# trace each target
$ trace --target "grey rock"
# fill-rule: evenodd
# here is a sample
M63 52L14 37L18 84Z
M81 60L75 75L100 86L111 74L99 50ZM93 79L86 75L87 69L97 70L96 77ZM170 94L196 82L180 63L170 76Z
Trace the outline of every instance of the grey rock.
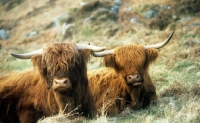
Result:
M10 37L8 33L8 31L6 31L3 29L1 29L0 32L0 40L6 40L10 38Z
M177 19L177 16L175 15L172 16L173 19Z
M171 7L166 5L162 5L161 7L165 9L171 9Z
M37 31L33 31L31 32L27 34L26 33L26 37L31 37L37 35L39 33Z
M117 14L119 11L119 7L117 6L113 6L111 9L113 12Z
M114 0L114 5L117 6L121 6L122 4L121 0Z
M138 22L137 18L131 18L130 22L133 23L137 23Z
M80 6L83 6L87 4L87 2L82 2L81 1Z
M124 11L132 11L133 9L133 7L126 7L125 6Z
M158 12L153 10L150 10L146 12L145 15L146 18L152 18L158 15Z

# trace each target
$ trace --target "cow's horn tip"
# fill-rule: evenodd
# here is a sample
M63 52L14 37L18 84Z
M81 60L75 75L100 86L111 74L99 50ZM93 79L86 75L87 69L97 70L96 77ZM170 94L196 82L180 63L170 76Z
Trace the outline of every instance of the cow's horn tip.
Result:
M14 53L11 53L12 56L17 57L18 55Z
M28 58L23 56L20 54L11 53L12 56L16 58L23 59L28 59Z
M105 47L103 47L102 46L101 51L103 51L107 48Z

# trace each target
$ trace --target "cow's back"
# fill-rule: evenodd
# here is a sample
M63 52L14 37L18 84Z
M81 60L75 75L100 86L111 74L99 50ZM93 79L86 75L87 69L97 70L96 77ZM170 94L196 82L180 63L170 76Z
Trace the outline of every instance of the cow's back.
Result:
M18 113L17 108L18 103L21 97L21 96L25 90L25 82L22 83L21 81L24 77L24 74L27 72L22 71L24 72L12 72L11 74L0 77L0 112L0 120L1 122L5 122L12 123L19 122L19 120L16 115Z
M106 68L95 71L89 71L88 73L89 85L93 94L97 109L98 109L99 113L103 113L101 112L107 110L108 114L111 115L116 114L116 112L119 112L123 110L126 102L125 101L127 90L125 83L122 77L116 73L113 69Z
M0 78L0 121L2 122L15 123L19 122L19 120L18 115L22 115L30 112L24 112L24 109L28 110L30 109L31 113L34 109L37 113L33 115L36 115L35 120L37 121L38 117L40 117L43 115L50 115L50 108L47 107L49 106L48 102L44 102L45 98L52 99L53 99L49 93L47 93L47 86L45 83L41 83L42 81L37 72L31 69L29 70L25 70L21 72L12 72L9 76L5 76ZM34 120L34 119L30 119L30 120Z

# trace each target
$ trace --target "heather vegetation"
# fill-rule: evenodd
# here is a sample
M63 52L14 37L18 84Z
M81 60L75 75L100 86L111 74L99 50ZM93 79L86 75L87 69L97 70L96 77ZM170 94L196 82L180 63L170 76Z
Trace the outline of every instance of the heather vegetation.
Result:
M106 116L106 111L102 109L102 114L95 119L89 120L82 118L78 118L72 121L66 118L72 114L52 116L42 119L38 122L45 123L84 122L85 123L136 123L140 122L145 123L155 123L159 122L170 123L186 123L190 122L195 123L200 122L200 108L199 104L200 100L200 9L198 0L150 0L146 1L140 0L101 0L97 1L87 0L83 1L79 0L74 1L68 0L48 0L44 1L34 0L1 0L0 6L0 76L4 75L14 70L20 70L32 67L31 60L22 60L14 58L10 55L11 52L22 53L38 49L48 43L55 42L72 42L105 46L109 49L115 48L115 47L132 43L144 45L158 43L166 39L173 30L175 30L174 36L166 46L159 50L160 54L156 62L151 65L149 70L153 81L155 85L158 96L158 102L156 106L152 106L139 110L135 111L127 109L115 116L111 117ZM94 70L102 67L102 58L96 58L91 56L88 66L88 70ZM83 7L80 3L85 4ZM114 7L119 4L118 8ZM2 36L2 31L4 35Z

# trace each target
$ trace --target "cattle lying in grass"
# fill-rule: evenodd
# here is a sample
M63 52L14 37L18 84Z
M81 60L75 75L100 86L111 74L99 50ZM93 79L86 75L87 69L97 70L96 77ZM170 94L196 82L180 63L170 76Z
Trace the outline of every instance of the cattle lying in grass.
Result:
M19 72L14 72L0 78L0 123L35 123L40 118L57 114L58 113L68 113L78 108L74 113L78 113L80 115L88 117L93 117L96 113L96 109L93 97L89 88L88 84L87 71L86 64L89 56L92 51L101 51L105 49L104 47L100 47L88 45L69 43L53 43L48 45L43 49L23 54L11 54L17 58L26 59L31 58L34 68L26 70Z
M134 109L139 109L143 107L149 106L151 102L156 103L157 96L155 87L152 81L148 72L149 66L153 61L155 61L158 56L158 51L154 48L160 48L167 44L170 40L174 32L172 32L168 39L161 43L152 45L144 46L132 44L127 45L118 47L112 50L104 51L93 54L96 56L104 56L104 65L108 68L104 68L99 70L91 71L88 73L89 85L93 94L97 109L101 112L107 111L107 115L112 115L116 114L120 112L127 107Z

